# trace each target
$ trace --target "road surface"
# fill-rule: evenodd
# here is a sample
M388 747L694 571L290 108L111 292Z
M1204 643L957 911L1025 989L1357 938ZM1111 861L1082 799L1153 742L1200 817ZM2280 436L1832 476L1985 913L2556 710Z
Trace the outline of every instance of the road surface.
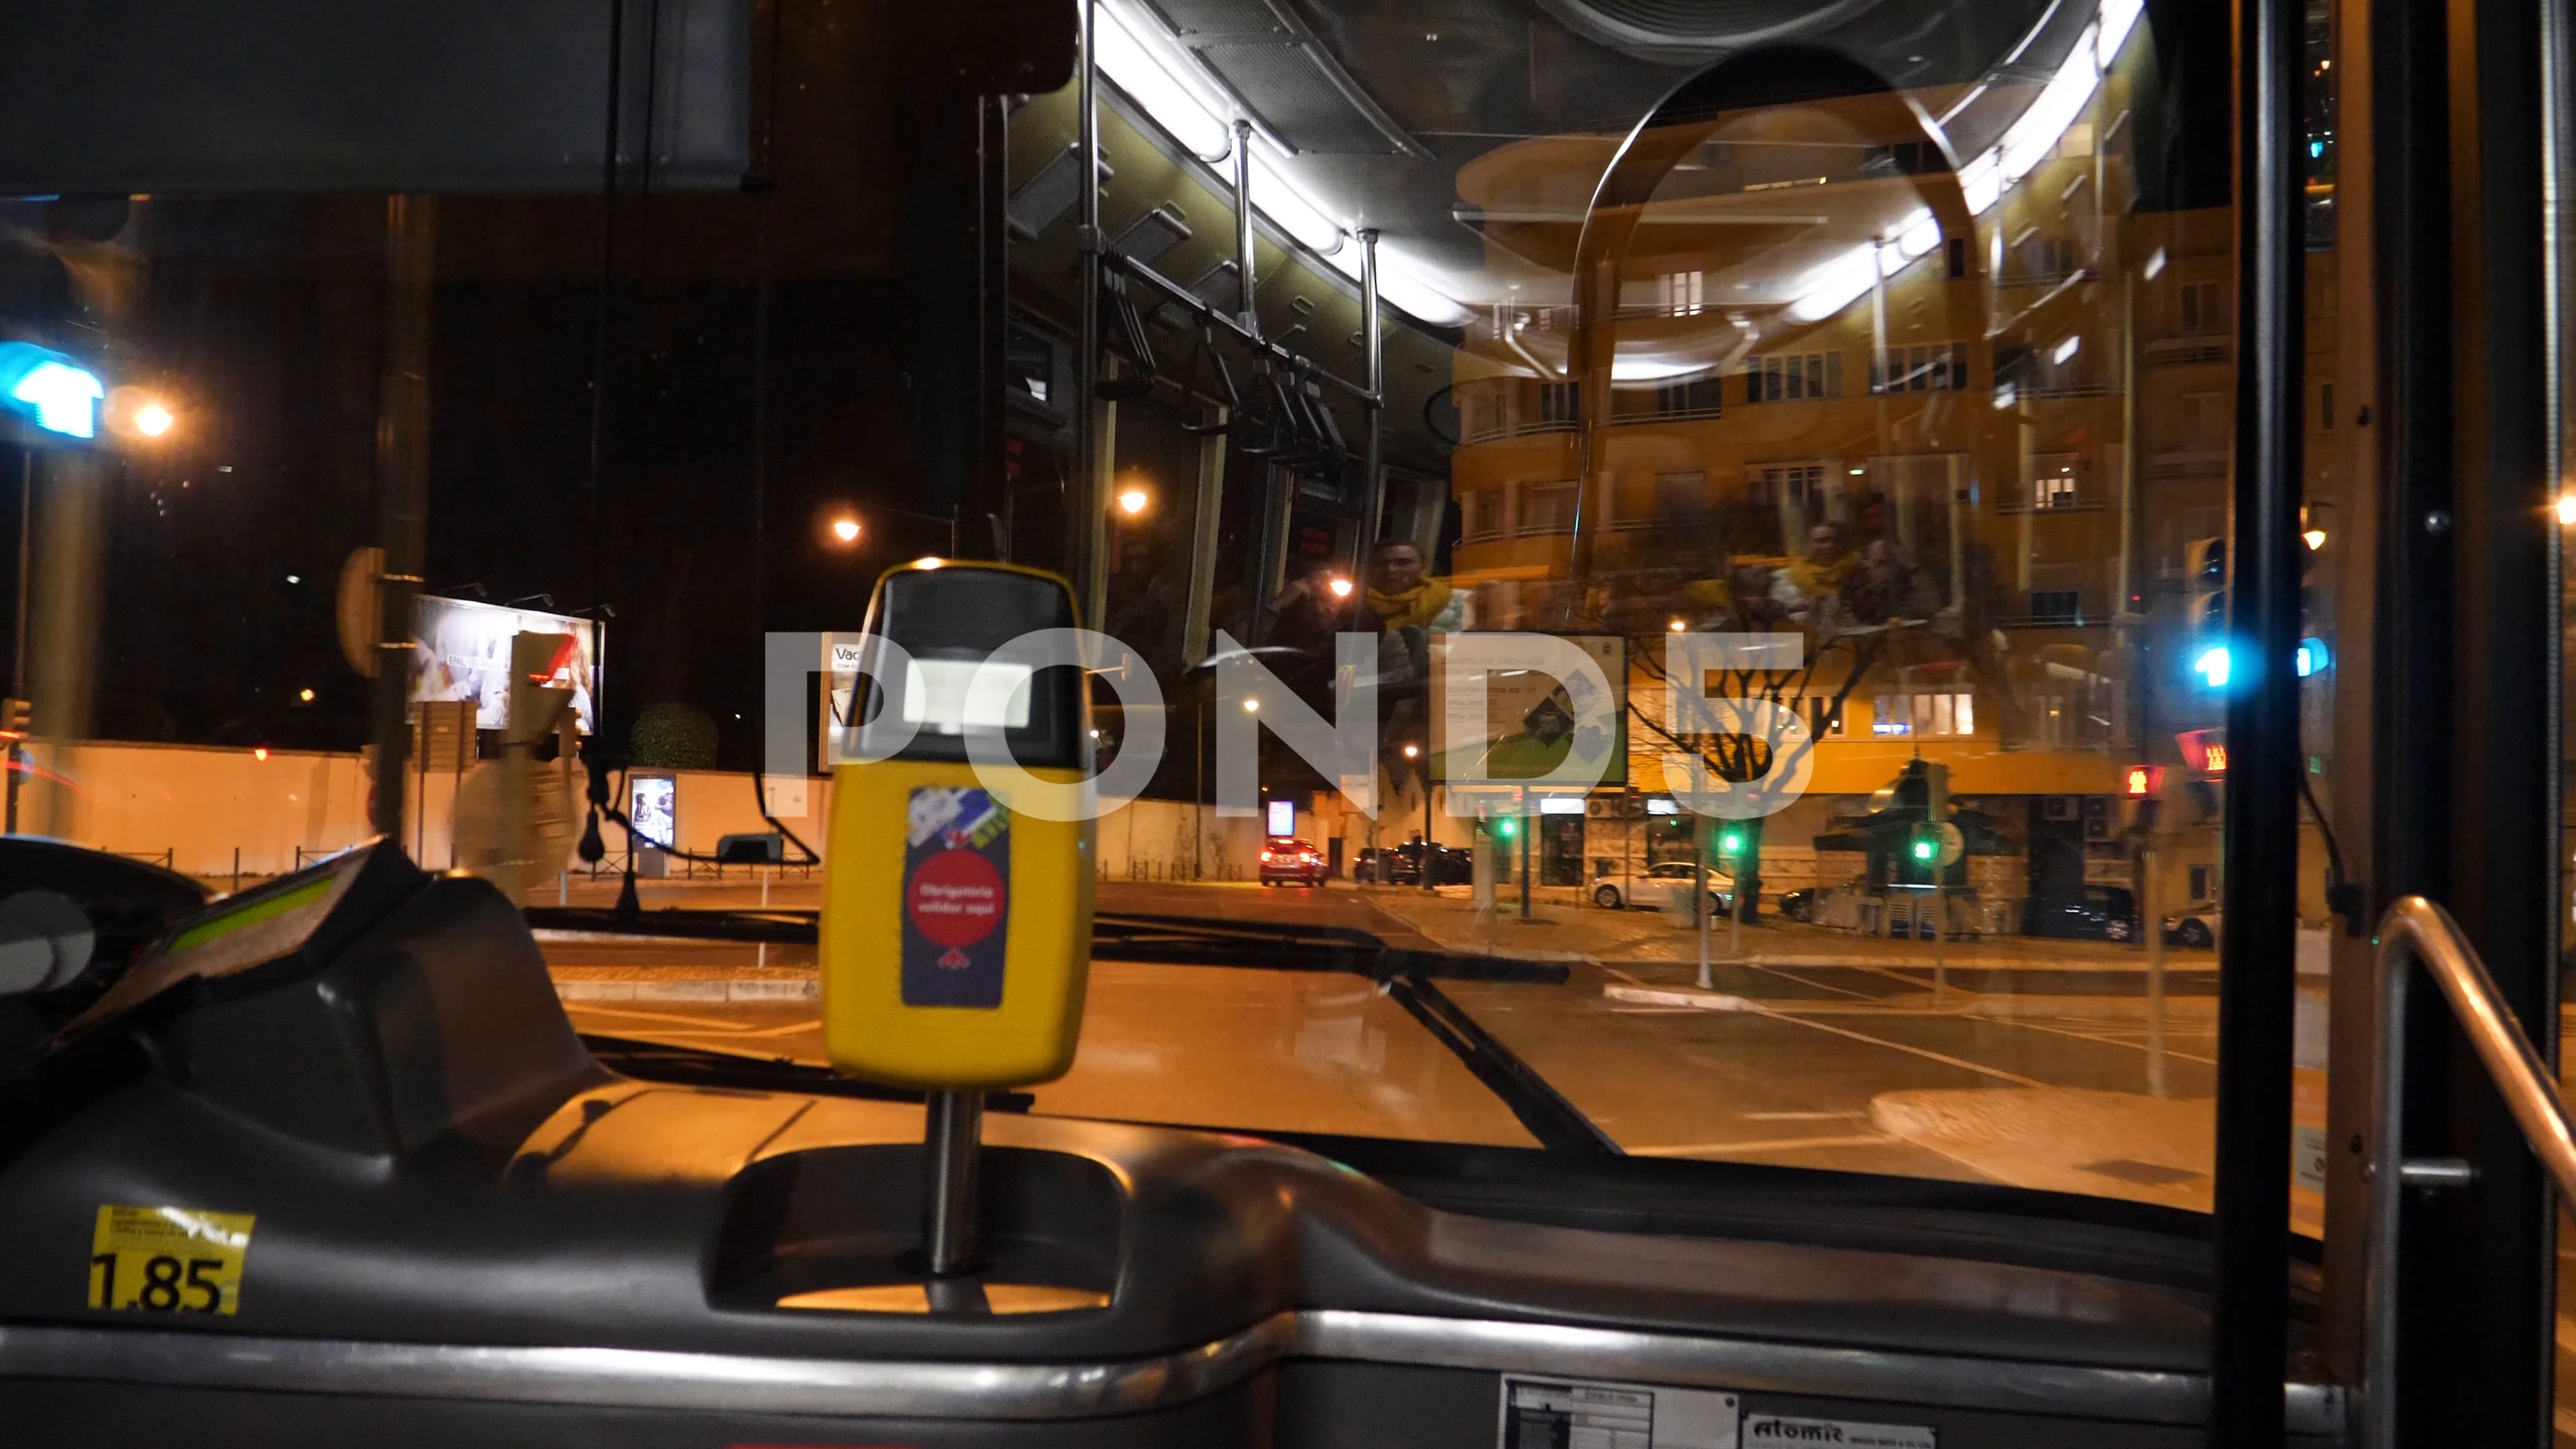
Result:
M2086 943L1959 943L1957 958L1984 963L1934 972L1929 944L1869 941L1793 925L1748 932L1753 957L1825 964L1721 964L1710 996L1692 990L1695 960L1585 957L1564 927L1497 927L1506 953L1563 958L1563 984L1446 980L1446 994L1628 1152L1996 1181L2206 1208L2215 1058L2213 962L2178 952L2164 985L2164 1096L2150 1095L2147 979L2139 953ZM1534 1140L1515 1114L1400 1004L1357 975L1103 961L1093 966L1080 1057L1065 1080L1036 1088L1036 1111L1220 1127L1529 1145ZM544 947L579 1030L820 1064L826 1061L810 948L550 936ZM1460 945L1441 920L1393 910L1377 891L1119 883L1101 887L1100 910L1357 927L1416 950ZM654 904L755 905L754 887L668 887ZM792 905L812 890L780 887L771 904ZM1620 927L1689 934L1649 921Z

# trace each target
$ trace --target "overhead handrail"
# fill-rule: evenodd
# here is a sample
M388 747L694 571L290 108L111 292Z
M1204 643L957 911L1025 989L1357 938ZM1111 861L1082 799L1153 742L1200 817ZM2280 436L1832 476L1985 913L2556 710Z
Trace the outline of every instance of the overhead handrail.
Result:
M1181 382L1185 399L1204 392L1199 385L1202 361L1211 364L1217 391L1217 416L1205 423L1181 422L1180 427L1185 434L1204 437L1226 434L1232 430L1243 408L1243 400L1222 354L1215 348L1212 325L1201 319L1198 328L1198 341Z
M1304 366L1312 361L1277 342L1254 335L1241 322L1146 263L1116 252L1104 250L1102 257L1104 264L1163 296L1172 305L1231 337L1259 357L1284 366ZM1367 406L1381 405L1383 400L1370 388L1317 365L1316 375L1323 384L1346 394Z
M2373 1141L2368 1159L2370 1203L2366 1298L2365 1395L2362 1443L2369 1449L2395 1449L2398 1442L2394 1375L2397 1353L2400 1220L2407 1188L2458 1187L2474 1181L2474 1167L2459 1160L2403 1157L2406 1014L2410 962L2421 961L2438 986L2525 1139L2568 1201L2576 1203L2576 1132L2546 1066L2458 925L2444 908L2421 896L2407 896L2390 906L2375 937L2380 1041Z

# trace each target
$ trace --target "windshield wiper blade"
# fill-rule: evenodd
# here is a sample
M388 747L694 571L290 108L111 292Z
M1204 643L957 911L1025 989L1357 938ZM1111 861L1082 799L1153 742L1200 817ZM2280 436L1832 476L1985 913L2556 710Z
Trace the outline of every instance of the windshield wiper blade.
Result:
M1095 916L1092 955L1094 960L1306 971L1341 971L1383 980L1399 977L1564 984L1570 968L1563 962L1420 951L1388 946L1381 937L1356 928L1103 911ZM817 911L663 908L622 915L610 908L528 907L523 914L532 928L596 934L775 944L817 944Z
M522 911L530 928L610 935L776 944L813 944L817 941L819 911L803 910L666 908L623 914L612 908L531 906Z
M602 1065L626 1077L672 1084L747 1088L918 1104L926 1099L922 1091L884 1085L844 1076L833 1070L780 1056L755 1055L611 1035L578 1033L580 1041ZM1023 1091L995 1091L985 1094L989 1111L1025 1113L1034 1105L1034 1094Z
M1111 912L1095 916L1093 960L1189 966L1348 973L1372 980L1496 1096L1546 1150L1590 1156L1621 1155L1620 1147L1538 1072L1440 989L1438 979L1564 984L1571 972L1566 963L1452 955L1388 947L1381 938L1359 929ZM922 1094L852 1082L825 1069L789 1061L586 1034L596 1056L627 1075L663 1080L716 1082L917 1102ZM533 928L691 939L810 944L816 941L816 912L663 909L622 919L612 910L533 906L524 913Z

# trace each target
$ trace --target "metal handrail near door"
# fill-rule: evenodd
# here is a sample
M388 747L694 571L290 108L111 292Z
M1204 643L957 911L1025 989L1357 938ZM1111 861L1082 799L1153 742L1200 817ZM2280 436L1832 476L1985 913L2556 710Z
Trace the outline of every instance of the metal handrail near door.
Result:
M2456 1187L2471 1181L2472 1169L2454 1159L2404 1158L2402 1125L2409 963L2420 960L2432 976L2524 1136L2565 1197L2576 1202L2576 1132L2544 1062L2508 1008L2480 959L2446 909L2421 896L2406 896L2390 906L2375 936L2380 1042L2373 1135L2368 1161L2370 1198L2363 1444L2366 1449L2393 1449L2398 1441L2394 1386L2397 1349L2400 1220L2407 1188Z

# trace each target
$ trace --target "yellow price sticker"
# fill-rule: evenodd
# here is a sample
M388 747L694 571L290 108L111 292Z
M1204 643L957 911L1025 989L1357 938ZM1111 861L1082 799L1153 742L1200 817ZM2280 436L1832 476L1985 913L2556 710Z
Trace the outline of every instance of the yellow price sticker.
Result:
M162 1313L237 1314L241 1276L256 1216L181 1208L107 1205L98 1208L89 1268L88 1307Z

